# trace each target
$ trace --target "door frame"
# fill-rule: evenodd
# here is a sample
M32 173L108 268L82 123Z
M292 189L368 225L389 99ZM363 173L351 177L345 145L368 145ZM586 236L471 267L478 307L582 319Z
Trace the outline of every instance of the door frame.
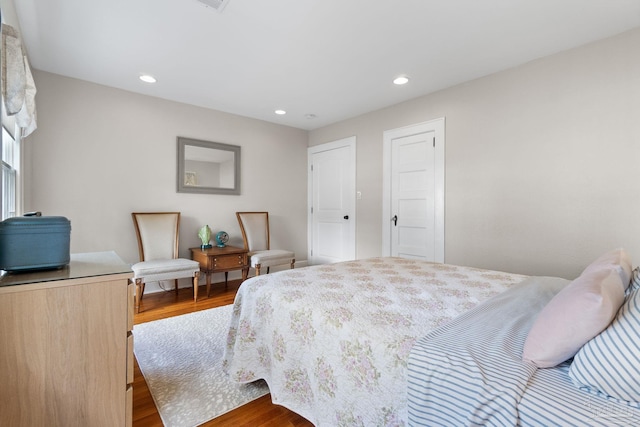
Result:
M391 163L392 141L398 138L434 131L435 135L435 204L435 261L444 263L445 201L445 117L385 131L383 135L383 177L382 214L382 256L391 256Z
M350 166L348 187L347 191L351 196L349 204L350 225L349 232L349 254L351 259L356 259L356 226L357 222L356 207L356 136L352 136L346 138L314 146L308 148L308 165L307 169L308 173L308 211L308 238L307 257L309 265L313 265L314 260L311 254L313 246L313 217L311 213L313 202L313 184L312 163L313 155L320 152L344 148L349 148Z

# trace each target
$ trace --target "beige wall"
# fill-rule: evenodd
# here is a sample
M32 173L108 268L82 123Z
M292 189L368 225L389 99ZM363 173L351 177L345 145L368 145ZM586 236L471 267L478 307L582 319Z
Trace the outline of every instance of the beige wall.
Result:
M640 29L616 37L536 61L404 103L310 132L309 145L316 145L353 135L357 137L357 189L363 193L357 204L357 257L362 258L381 254L382 154L383 131L446 116L445 261L450 263L532 274L575 277L585 265L602 252L621 246L628 249L636 265L640 263L640 180L636 174L640 149Z
M239 231L233 214L236 210L265 209L273 213L274 243L292 248L306 258L306 147L355 135L357 139L357 187L363 198L358 200L357 249L358 259L381 254L382 140L383 131L446 116L446 262L525 273L574 277L593 258L612 247L625 246L631 253L635 265L640 264L640 229L635 220L640 217L640 181L634 175L640 151L640 29L625 34L546 58L528 64L307 133L303 131L99 86L37 71L39 128L26 142L26 210L41 210L50 215L67 215L72 221L72 252L115 249L128 263L137 260L136 246L129 214L132 210L180 209L183 213L181 255L188 256L187 247L199 244L194 231L203 223L229 232L238 243ZM175 193L175 137L179 135L243 145L243 194L239 196L205 196ZM16 25L12 1L0 0L6 22Z
M72 227L71 252L114 250L127 262L137 262L137 246L130 213L134 211L182 211L180 251L182 256L189 257L188 248L200 245L197 229L207 223L215 233L221 229L228 232L233 244L241 244L241 235L234 212L246 210L265 210L270 212L272 246L295 250L301 265L306 258L306 169L307 135L306 131L128 92L39 71L34 76L37 88L38 129L24 144L27 153L26 210L39 210L48 215L61 215L70 218ZM176 192L176 174L177 136L234 144L242 146L241 196L185 194Z

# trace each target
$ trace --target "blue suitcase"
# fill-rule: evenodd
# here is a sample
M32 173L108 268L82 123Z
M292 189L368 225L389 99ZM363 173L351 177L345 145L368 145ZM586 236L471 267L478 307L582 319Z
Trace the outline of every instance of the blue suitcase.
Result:
M70 262L70 233L71 229L70 222L67 218L59 216L39 216L39 213L28 216L8 218L0 223L0 270L16 272L23 271L62 268Z

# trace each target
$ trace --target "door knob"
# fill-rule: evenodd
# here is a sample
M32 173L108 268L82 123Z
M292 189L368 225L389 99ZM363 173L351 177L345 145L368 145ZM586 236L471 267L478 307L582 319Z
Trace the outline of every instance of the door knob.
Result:
M346 220L350 219L349 218L349 215L345 215L343 218Z
M394 226L397 226L397 222L398 218L397 215L394 215L392 218L393 223L394 221Z

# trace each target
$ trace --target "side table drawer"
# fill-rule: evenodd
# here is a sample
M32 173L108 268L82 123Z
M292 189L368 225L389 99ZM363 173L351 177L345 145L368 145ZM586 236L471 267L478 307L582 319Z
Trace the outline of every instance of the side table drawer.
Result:
M245 264L245 255L241 254L235 254L231 255L217 256L213 258L214 264L214 269L219 270L228 269L232 269L240 267Z

